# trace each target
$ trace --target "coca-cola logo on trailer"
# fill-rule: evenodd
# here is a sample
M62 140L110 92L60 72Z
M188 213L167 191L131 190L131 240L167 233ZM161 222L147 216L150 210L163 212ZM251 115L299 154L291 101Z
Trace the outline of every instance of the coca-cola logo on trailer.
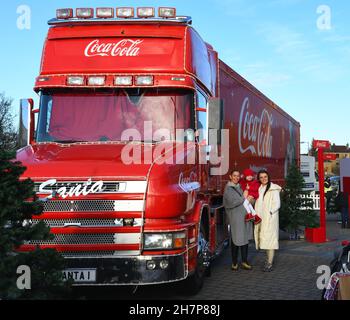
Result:
M249 98L248 97L244 99L241 109L239 123L239 139L238 137L240 152L243 154L250 151L254 155L271 158L272 156L272 129L273 119L272 115L265 109L262 110L261 114L255 114L249 110L250 104Z
M142 40L138 40L124 39L117 42L101 42L97 39L98 40L94 40L87 45L85 49L85 56L88 57L102 56L105 57L110 56L115 57L119 56L120 57L126 56L127 57L134 57L139 55L140 49L139 45L144 41Z

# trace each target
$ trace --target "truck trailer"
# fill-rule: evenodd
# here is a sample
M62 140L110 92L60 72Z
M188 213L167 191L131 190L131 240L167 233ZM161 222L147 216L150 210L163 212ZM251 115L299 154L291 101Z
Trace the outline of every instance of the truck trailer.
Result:
M41 99L36 109L32 99L21 99L20 118L20 133L21 146L16 157L27 169L21 178L35 181L35 192L45 207L42 215L31 218L30 223L35 224L42 220L49 226L54 239L45 241L31 240L20 247L19 251L28 252L38 247L56 249L65 257L68 267L63 273L65 278L72 278L76 286L142 285L181 282L193 293L200 290L211 261L222 252L229 242L229 235L222 195L232 169L267 169L276 183L283 184L289 165L294 161L299 161L300 124L220 59L217 51L201 37L193 27L191 17L177 15L174 8L148 8L73 8L58 9L56 17L48 22L50 27L43 48L40 70L34 89Z

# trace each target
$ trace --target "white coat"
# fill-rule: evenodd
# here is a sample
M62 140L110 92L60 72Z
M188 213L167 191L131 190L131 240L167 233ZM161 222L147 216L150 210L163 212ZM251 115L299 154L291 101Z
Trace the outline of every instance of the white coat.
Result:
M281 204L280 197L281 187L275 184L271 183L271 187L264 197L264 193L266 189L266 186L260 186L259 191L259 197L256 202L255 207L257 214L261 217L262 221L260 224L255 226L254 234L255 238L256 246L257 250L261 249L266 250L279 250L279 211Z

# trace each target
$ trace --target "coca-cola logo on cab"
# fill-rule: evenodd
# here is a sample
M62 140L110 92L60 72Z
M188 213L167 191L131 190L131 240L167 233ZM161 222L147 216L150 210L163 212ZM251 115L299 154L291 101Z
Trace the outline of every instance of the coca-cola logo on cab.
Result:
M254 155L271 158L272 156L272 132L273 116L265 109L262 110L261 114L254 114L250 109L250 102L248 97L244 99L241 109L239 123L239 131L238 136L240 152L243 154L250 151Z
M94 40L87 45L85 49L85 56L88 57L102 56L105 57L109 56L116 57L124 57L122 56L130 57L134 57L139 55L140 49L139 45L144 41L142 40L138 40L124 39L117 42L101 42L97 39L98 40Z

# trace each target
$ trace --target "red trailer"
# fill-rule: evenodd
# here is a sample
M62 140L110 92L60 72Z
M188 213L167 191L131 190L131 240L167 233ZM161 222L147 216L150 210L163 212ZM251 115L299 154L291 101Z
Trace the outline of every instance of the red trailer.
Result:
M44 214L32 219L33 224L42 219L50 226L55 238L49 241L33 241L21 247L22 252L32 250L38 245L42 248L55 248L63 254L69 266L63 275L74 279L77 285L139 285L186 281L189 291L198 291L201 287L206 268L228 243L228 233L225 215L222 205L223 190L228 180L229 169L250 167L256 171L262 168L269 169L275 182L282 184L288 165L299 157L299 125L296 121L220 60L216 51L202 39L192 26L191 17L177 16L173 8L160 8L155 18L153 8L138 8L136 18L133 8L112 8L96 9L84 8L76 11L74 18L72 9L57 10L57 18L49 21L50 28L44 46L40 72L35 84L35 90L40 96L40 107L34 110L32 100L21 100L21 136L23 147L16 156L28 168L23 177L34 180L37 194L44 202ZM220 162L203 161L217 152ZM38 111L38 121L34 135L34 115Z

